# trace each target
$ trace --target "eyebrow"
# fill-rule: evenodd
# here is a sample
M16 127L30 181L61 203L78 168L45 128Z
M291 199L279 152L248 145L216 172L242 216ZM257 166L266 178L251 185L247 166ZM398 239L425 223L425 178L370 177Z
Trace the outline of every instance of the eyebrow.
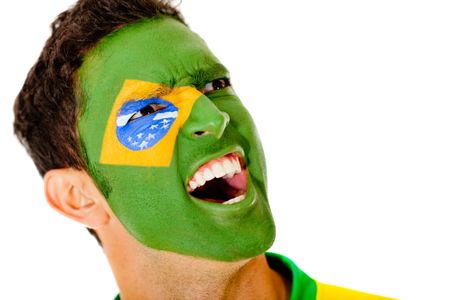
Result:
M219 63L215 63L203 68L195 70L190 76L192 79L194 85L198 87L202 87L207 83L215 79L218 79L226 77L227 78L229 77L229 73L225 66Z

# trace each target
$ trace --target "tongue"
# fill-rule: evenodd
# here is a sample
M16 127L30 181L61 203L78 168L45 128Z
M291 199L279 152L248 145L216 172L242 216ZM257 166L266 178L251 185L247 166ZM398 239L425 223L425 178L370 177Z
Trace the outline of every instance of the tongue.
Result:
M226 179L225 179L227 183L229 185L237 190L241 190L242 191L246 190L247 180L247 170L242 170L239 174L235 174L233 177Z

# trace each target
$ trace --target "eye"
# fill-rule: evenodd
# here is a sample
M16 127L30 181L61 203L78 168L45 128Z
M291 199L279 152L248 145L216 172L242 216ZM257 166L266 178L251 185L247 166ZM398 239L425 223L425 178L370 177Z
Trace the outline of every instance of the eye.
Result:
M206 94L216 90L220 90L228 87L231 86L230 80L227 78L219 78L221 79L216 79L206 84L201 91L204 94Z
M133 121L140 118L154 113L163 109L167 107L167 105L161 104L152 103L144 107L134 114L129 120L129 122Z

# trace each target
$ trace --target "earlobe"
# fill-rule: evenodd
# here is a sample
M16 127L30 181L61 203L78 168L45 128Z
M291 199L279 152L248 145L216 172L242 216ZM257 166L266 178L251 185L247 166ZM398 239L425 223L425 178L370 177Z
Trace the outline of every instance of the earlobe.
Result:
M64 168L62 169L54 169L47 172L44 178L44 183L45 195L50 206L60 213L80 223L89 228L96 229L109 222L109 213L105 207L106 202L103 196L98 190L91 178L84 170L76 170L72 168Z

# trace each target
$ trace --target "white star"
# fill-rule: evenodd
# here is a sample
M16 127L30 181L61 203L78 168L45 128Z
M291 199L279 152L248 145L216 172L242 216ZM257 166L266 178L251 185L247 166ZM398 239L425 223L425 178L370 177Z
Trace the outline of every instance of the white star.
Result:
M158 125L154 124L156 125L151 125L150 128L152 130L156 129L157 127L158 129Z
M146 138L146 140L155 139L155 135L150 133L149 133Z
M136 140L135 142L132 143L132 146L135 146L139 144Z
M142 138L143 134L144 133L140 133L136 135L138 136L137 137L140 139Z
M127 138L128 142L131 142L132 141L132 137L130 136Z
M170 128L168 127L171 125L168 124L166 124L161 127L164 129Z
M139 147L141 150L147 146L148 144L148 142L144 141L139 145Z
M166 124L170 122L169 120L165 119L161 122L164 124Z

